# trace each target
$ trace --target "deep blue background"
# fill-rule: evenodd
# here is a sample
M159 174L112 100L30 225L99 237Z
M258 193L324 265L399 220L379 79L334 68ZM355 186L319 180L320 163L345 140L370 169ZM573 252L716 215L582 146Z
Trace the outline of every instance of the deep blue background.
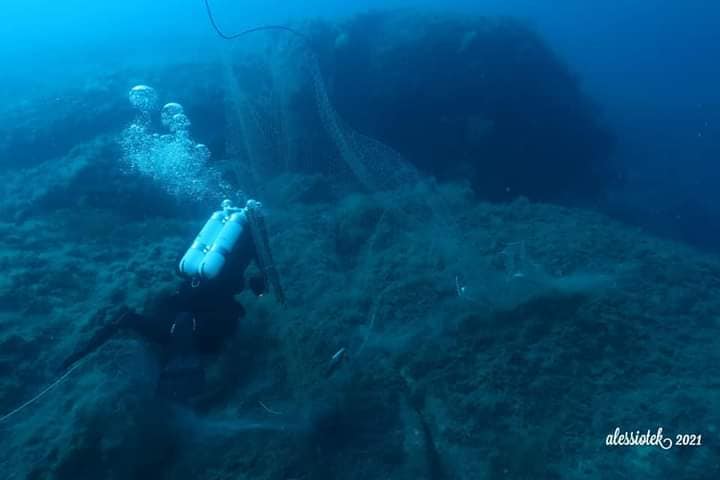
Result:
M606 207L616 215L660 233L714 249L720 248L720 120L720 4L708 1L614 0L588 2L580 0L366 1L254 1L214 0L213 4L222 26L229 31L264 22L279 22L311 16L336 17L371 8L415 6L517 16L527 19L581 78L585 89L599 104L618 135L619 147L615 154L625 167L623 188L609 195ZM9 103L72 82L83 82L99 69L112 70L128 63L184 60L215 55L221 46L208 27L201 0L136 0L97 2L90 0L26 0L3 5L0 53L4 74L0 78L0 102Z

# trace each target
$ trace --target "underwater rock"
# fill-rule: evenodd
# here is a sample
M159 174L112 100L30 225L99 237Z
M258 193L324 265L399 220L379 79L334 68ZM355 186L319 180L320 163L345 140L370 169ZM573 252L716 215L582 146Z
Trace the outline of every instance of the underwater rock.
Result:
M469 178L479 197L496 200L525 196L534 200L564 201L570 203L593 198L602 192L614 178L609 159L613 144L612 134L604 125L593 103L583 92L579 80L533 29L516 20L479 17L423 14L405 11L363 13L339 24L313 23L312 40L321 53L319 57L327 84L332 87L330 97L339 116L352 128L390 146L422 170L442 179Z
M213 122L223 122L222 93L217 64L175 64L171 65L159 65L132 70L121 68L112 72L101 72L87 78L87 82L57 91L41 91L24 101L0 106L0 156L3 160L3 168L11 169L32 167L46 161L64 156L76 146L91 141L101 135L119 131L130 123L133 117L132 107L127 97L130 82L141 83L145 81L162 86L162 92L154 94L162 100L167 96L181 100L189 117L203 117L207 121L193 130L215 152L224 152L224 141L220 139Z
M350 197L341 204L341 213L337 218L334 235L336 252L340 258L350 259L359 254L366 245L368 240L373 234L379 221L383 214L383 207L367 201L364 197Z
M0 141L0 156L3 160L3 168L27 168L64 155L77 145L90 141L100 135L121 127L129 109L124 103L122 98L115 98L104 89L81 89L74 91L66 91L61 94L36 99L23 105L21 109L7 111L0 119L0 129L5 130L6 134Z
M159 188L143 178L126 174L114 158L114 137L105 135L83 144L78 144L65 155L22 168L11 169L5 174L4 181L0 186L0 220L8 222L23 222L34 216L47 214L64 208L75 209L84 207L112 209L115 213L131 218L145 218L156 215L173 216L182 213L176 202L164 195Z
M387 213L376 231L379 195L357 193L341 202L315 194L296 200L324 183L317 178L292 177L269 184L280 203L268 202L272 249L290 301L283 309L246 291L238 298L248 311L237 337L228 339L229 348L207 370L212 399L191 415L190 428L154 409L157 365L149 345L123 337L110 342L44 397L0 426L0 477L5 478L236 478L239 472L249 478L484 478L544 478L574 468L578 458L587 460L587 468L615 472L619 468L617 454L583 435L567 436L567 431L605 430L607 419L617 414L615 397L625 405L622 417L645 424L675 411L686 424L718 424L718 414L703 401L714 389L701 375L719 357L715 332L719 313L717 259L621 226L594 212L526 202L498 205L475 202L462 187L444 187L453 208L461 212L465 251L456 251L458 262L437 266L439 229L409 228L427 222L426 210L410 207L422 192L407 192L406 206L394 195L396 213ZM159 291L174 288L175 255L185 249L202 223L161 218L119 221L109 206L99 210L86 205L36 217L20 226L0 224L7 256L5 284L0 283L1 302L0 369L9 373L0 386L5 414L58 377L48 372L97 327L88 317L112 298L141 310ZM493 261L509 242L525 241L527 259L547 276L533 275L529 268L507 270ZM500 305L455 293L455 274L464 273L471 294L482 284L491 300L514 299L513 305ZM341 344L349 357L330 379L324 377L328 360ZM342 219L345 246L355 255L350 263L335 248L336 219ZM694 471L712 471L716 458L712 449L694 459ZM35 302L49 302L54 310L36 317L22 313ZM669 469L681 479L685 461L652 467L653 474ZM645 405L644 397L667 393L660 403ZM560 439L566 451L542 447ZM614 274L608 284L591 272ZM543 295L515 295L516 289ZM697 390L693 398L675 393Z

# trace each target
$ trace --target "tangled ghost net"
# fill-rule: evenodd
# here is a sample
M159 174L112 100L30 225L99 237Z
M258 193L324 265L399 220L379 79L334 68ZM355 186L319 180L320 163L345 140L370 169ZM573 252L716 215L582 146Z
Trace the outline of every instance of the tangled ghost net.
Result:
M160 110L160 121L169 132L162 134L152 132L153 116L158 106L158 95L152 87L139 85L132 88L129 93L129 100L138 113L133 123L123 131L120 142L123 152L123 160L129 172L143 175L152 179L169 194L179 199L186 200L190 199L199 201L221 199L230 195L231 188L222 178L221 173L208 164L211 153L206 145L194 142L190 137L189 130L191 124L181 105L177 103L167 103Z

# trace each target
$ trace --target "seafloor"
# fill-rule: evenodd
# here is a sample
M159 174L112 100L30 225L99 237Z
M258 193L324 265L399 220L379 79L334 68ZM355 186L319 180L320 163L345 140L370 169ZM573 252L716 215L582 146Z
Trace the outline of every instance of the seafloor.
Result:
M152 347L132 335L117 337L89 357L52 390L0 423L0 479L433 479L720 478L718 366L720 362L720 259L586 211L518 200L507 205L479 203L464 184L440 184L431 195L443 201L428 207L428 191L418 188L385 193L343 193L327 176L286 174L268 181L263 189L273 251L289 302L282 308L269 296L239 295L247 315L222 354L208 359L208 394L188 407L172 405L154 395L158 369ZM112 156L114 135L79 140L70 152L47 159L3 162L0 235L0 408L8 413L60 377L59 363L100 326L99 309L126 304L141 311L147 301L176 284L175 263L207 216L203 208L189 214L139 179L122 175ZM703 446L671 448L605 446L605 439L617 427L630 431L662 428L667 435L702 434ZM329 360L338 349L346 348L347 360L328 377Z

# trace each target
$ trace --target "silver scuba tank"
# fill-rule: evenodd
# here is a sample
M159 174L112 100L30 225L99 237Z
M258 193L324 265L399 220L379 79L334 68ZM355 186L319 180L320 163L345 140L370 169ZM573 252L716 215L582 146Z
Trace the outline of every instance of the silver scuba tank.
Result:
M231 252L238 240L242 235L246 222L245 209L234 208L228 200L222 202L223 209L213 213L180 261L179 270L182 274L196 281L213 279L219 274L226 261L226 257Z
M195 283L216 278L220 273L226 262L227 257L233 249L245 230L249 227L256 253L256 261L266 283L274 294L279 304L285 304L285 296L270 248L267 230L262 211L262 204L254 200L248 200L244 208L234 208L229 200L223 200L221 210L213 213L180 261L179 270L183 275L192 279Z

